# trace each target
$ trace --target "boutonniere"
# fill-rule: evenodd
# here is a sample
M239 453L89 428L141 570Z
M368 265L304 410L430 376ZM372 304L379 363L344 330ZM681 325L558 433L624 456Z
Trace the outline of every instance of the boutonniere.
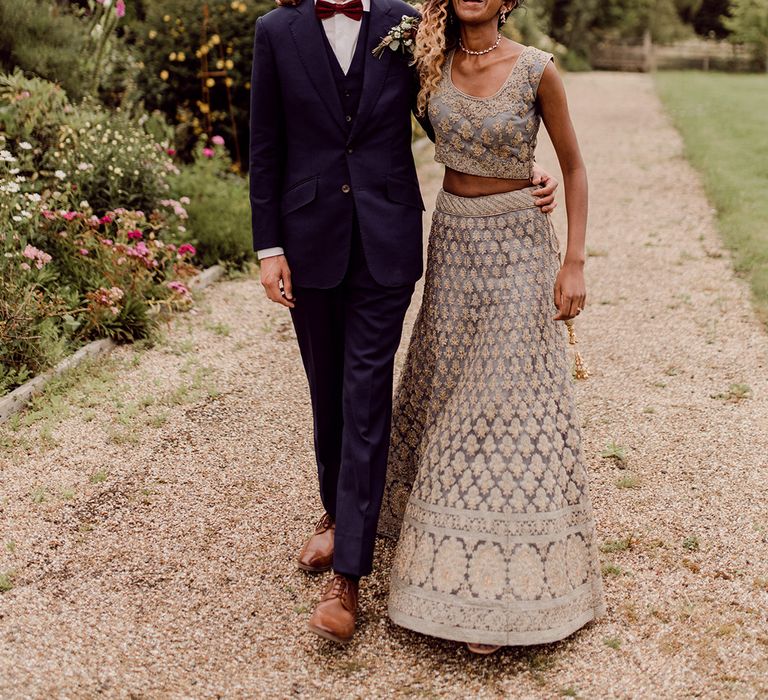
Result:
M386 49L396 52L401 52L402 54L412 58L414 53L415 39L420 19L419 17L403 15L400 23L391 28L387 34L373 50L372 52L375 57L380 58Z

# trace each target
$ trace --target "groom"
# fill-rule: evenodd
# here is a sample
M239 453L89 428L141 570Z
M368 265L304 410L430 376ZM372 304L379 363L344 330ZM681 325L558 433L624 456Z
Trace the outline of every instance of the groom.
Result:
M411 150L411 111L418 89L415 72L405 56L387 49L379 59L371 51L405 15L416 16L414 8L400 0L306 0L295 6L282 6L257 20L251 86L250 194L254 247L261 262L261 280L269 299L290 309L310 389L314 421L314 443L324 515L298 557L298 568L310 572L334 571L334 575L309 621L311 631L337 642L348 642L354 634L359 578L371 573L375 538L384 485L391 422L393 361L415 284L422 274L422 213L424 209ZM556 183L550 181L539 193L541 206L551 206Z

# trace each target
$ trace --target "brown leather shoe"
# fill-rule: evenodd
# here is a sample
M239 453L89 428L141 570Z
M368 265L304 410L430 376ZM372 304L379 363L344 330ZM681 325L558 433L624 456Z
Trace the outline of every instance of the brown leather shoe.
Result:
M298 568L304 571L315 573L331 570L334 550L335 523L332 517L326 513L318 522L313 535L304 546L298 558Z
M355 630L355 620L358 598L358 583L340 574L335 574L330 582L309 621L309 629L323 638L344 644L352 640Z

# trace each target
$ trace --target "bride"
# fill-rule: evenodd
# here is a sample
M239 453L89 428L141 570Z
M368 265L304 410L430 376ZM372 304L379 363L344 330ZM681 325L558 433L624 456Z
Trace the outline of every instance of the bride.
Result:
M505 645L540 644L562 639L605 612L590 496L563 324L584 310L586 298L584 272L587 213L587 178L561 80L548 53L501 37L500 28L519 3L508 0L426 0L414 50L421 82L418 107L429 118L436 135L436 159L446 167L432 223L423 303L415 326L395 402L387 485L379 530L399 538L392 574L388 613L395 623L424 634L464 642L476 653L488 654ZM564 176L568 222L567 246L563 254L548 216L535 206L531 177L538 130L542 119L553 142Z

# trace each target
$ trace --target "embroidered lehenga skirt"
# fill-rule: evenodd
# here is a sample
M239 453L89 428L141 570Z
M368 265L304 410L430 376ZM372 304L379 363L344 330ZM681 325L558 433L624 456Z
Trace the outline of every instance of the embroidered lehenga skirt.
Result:
M535 205L529 189L471 199L439 192L430 237L424 296L396 396L386 492L379 525L380 533L399 538L391 578L389 613L395 623L422 633L451 640L498 645L529 645L559 640L606 612L587 475L583 454L564 323L554 321L553 289L561 258L558 241L549 219Z

